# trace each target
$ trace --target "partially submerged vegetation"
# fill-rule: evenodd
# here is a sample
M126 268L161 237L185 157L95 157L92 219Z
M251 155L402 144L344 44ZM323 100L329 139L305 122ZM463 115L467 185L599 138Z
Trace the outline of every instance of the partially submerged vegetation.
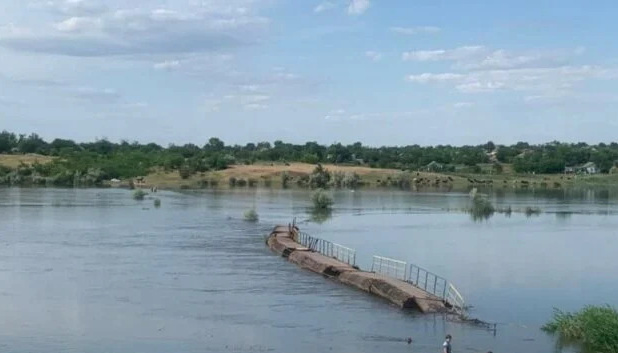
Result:
M134 200L140 201L144 200L147 194L144 190L140 189L135 189L132 195Z
M248 210L244 213L244 220L248 222L258 222L259 220L259 216L257 212L253 207L252 209Z
M600 353L614 353L618 352L618 312L615 308L608 306L589 306L576 313L566 313L559 310L555 310L552 320L542 327L544 331L558 335L560 339L563 343L580 344L585 351Z
M472 216L474 220L486 219L490 218L494 213L496 211L494 207L488 199L483 196L479 194L475 194L472 198L472 205L469 211Z
M540 208L528 206L523 209L514 209L510 206L506 207L495 207L487 197L487 196L479 193L475 187L470 193L471 201L471 205L467 210L474 220L486 220L492 217L496 213L503 214L508 217L514 212L518 213L522 213L529 217L534 215L538 215L542 212Z
M331 208L334 202L332 197L323 189L317 189L312 196L312 201L314 210L327 210Z

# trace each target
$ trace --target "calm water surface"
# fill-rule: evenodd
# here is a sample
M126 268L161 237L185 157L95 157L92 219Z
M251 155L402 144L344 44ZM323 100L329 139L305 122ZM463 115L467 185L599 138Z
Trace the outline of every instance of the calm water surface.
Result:
M320 224L308 221L309 194L302 191L274 190L211 191L189 194L158 192L164 206L154 210L151 200L135 202L127 190L0 189L0 352L298 352L439 352L443 335L452 333L456 352L561 352L552 339L538 329L551 315L553 306L573 311L587 304L618 304L618 202L615 194L607 191L531 192L493 192L491 196L498 205L541 207L546 213L535 217L497 215L485 222L473 222L467 214L446 211L467 206L467 194L387 191L337 192L334 216ZM357 249L358 263L364 268L371 267L371 255L382 255L416 263L452 280L473 307L472 315L498 324L497 335L477 328L445 321L441 316L419 316L399 310L382 301L300 269L273 254L264 246L264 237L275 223L288 223L295 216L307 232ZM258 225L242 222L242 212L255 206L261 216ZM401 341L410 336L417 341L411 347Z

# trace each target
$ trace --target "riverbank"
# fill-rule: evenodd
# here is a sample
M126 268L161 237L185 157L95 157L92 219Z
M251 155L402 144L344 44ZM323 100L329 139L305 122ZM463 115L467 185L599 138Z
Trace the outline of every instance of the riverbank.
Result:
M325 169L331 173L354 174L358 176L358 183L360 188L375 188L394 187L406 189L428 189L464 191L472 187L510 188L527 189L559 189L577 186L618 186L618 175L609 174L601 175L564 175L560 174L538 175L527 174L521 175L512 173L496 174L481 174L435 173L372 168L358 166L324 165ZM309 177L315 168L313 164L297 163L288 164L270 163L272 164L234 165L222 171L199 173L183 179L178 172L166 172L162 170L155 171L144 178L146 186L156 186L160 188L175 189L191 189L211 187L221 188L238 187L283 187L283 175L287 175L287 187L302 186L302 181Z
M355 187L366 188L375 188L394 187L406 189L427 189L464 191L474 187L533 189L561 189L575 186L600 187L618 186L618 174L575 175L551 174L536 175L532 174L515 174L510 165L504 165L504 172L500 174L440 173L373 168L365 166L356 166L325 164L324 168L330 172L333 185L336 174L340 177L352 176L355 181ZM183 189L221 188L238 187L307 187L307 182L315 168L315 164L301 163L268 163L264 162L247 165L230 165L225 170L196 173L189 175L182 175L178 170L168 171L162 168L155 168L149 173L139 178L120 180L104 180L100 186L109 186L128 187L132 184L141 187L155 187L174 190ZM44 165L53 161L54 157L33 154L19 155L10 155L0 154L0 167L4 167L7 174L23 166ZM0 169L0 183L13 184L18 180L18 185L28 186L28 176L32 177L31 185L47 185L45 178L38 175L35 170L28 173L21 172L10 178L3 177ZM63 175L64 179L75 179L73 175ZM83 173L78 174L83 178Z

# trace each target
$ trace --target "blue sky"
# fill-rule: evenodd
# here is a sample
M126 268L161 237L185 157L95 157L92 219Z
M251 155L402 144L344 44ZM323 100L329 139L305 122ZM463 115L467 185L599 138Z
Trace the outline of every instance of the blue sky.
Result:
M614 19L618 5L611 1L533 1L301 0L3 0L0 6L0 128L23 133L36 132L47 138L66 137L82 141L101 138L178 143L203 143L215 135L230 143L283 140L293 142L318 141L323 143L360 141L368 145L437 144L479 144L491 139L499 143L564 141L613 142L618 124L618 49L612 37L618 29Z

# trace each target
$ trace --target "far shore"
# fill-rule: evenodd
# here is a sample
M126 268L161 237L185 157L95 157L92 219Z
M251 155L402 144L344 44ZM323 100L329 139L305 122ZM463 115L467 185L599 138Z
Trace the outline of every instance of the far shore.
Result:
M375 189L389 187L398 187L414 189L454 190L461 191L468 190L472 187L479 187L533 189L559 189L580 186L618 186L618 175L565 175L561 174L539 175L519 175L511 173L497 174L479 174L435 173L419 171L404 171L393 169L383 169L358 166L345 166L324 164L325 168L332 173L355 173L359 176L361 183L360 188ZM231 188L230 179L244 180L243 184L235 187L263 187L282 188L282 176L285 172L290 177L287 188L297 188L299 179L309 176L316 166L312 164L300 163L285 164L281 163L267 163L250 165L232 165L228 169L220 171L195 174L185 179L181 178L178 172L155 171L143 177L143 182L140 182L141 178L133 180L135 186L146 188L156 187L160 189L193 189L216 188ZM118 183L109 183L110 186L129 186L130 181L122 181ZM410 179L401 186L401 178Z

